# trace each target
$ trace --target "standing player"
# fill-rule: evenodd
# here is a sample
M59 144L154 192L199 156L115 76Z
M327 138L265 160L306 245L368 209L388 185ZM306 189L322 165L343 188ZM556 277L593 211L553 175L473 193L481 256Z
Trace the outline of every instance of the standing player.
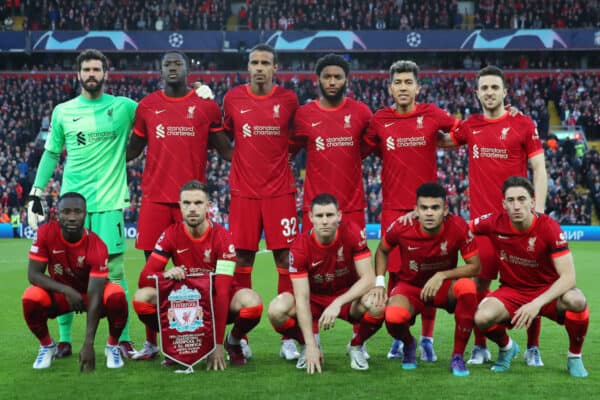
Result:
M544 213L547 190L547 176L543 148L533 121L528 117L521 114L512 115L504 109L504 99L507 94L503 72L494 66L488 66L479 71L477 78L477 95L483 110L483 115L473 115L445 140L451 144L456 145L468 144L469 150L469 173L471 216L472 220L484 214L502 211L502 197L501 183L511 175L527 176L527 162L531 166L536 197L536 211ZM498 266L493 247L490 240L485 236L476 235L476 240L481 253L482 271L476 279L478 290L478 300L481 301L489 292L490 281L496 279L498 272ZM542 366L539 345L540 320L538 318L528 331L528 348L525 354L526 363L531 366ZM475 328L475 344L469 364L479 364L491 360L484 335Z
M352 221L362 228L365 224L365 213L366 201L363 186L361 150L372 113L366 104L344 96L348 81L349 64L343 57L335 54L328 54L318 60L315 67L321 94L320 98L300 107L294 120L294 143L306 147L306 172L304 184L304 197L302 209L303 214L302 227L303 231L309 231L312 226L309 219L310 201L319 193L329 192L338 200L344 223Z
M500 288L488 295L481 303L475 315L475 323L493 341L499 345L500 353L491 371L503 372L509 369L512 359L519 353L519 347L506 333L505 324L510 324L515 328L529 327L541 315L565 325L569 340L567 368L573 377L584 377L588 375L581 358L581 351L589 323L589 311L583 293L577 288L574 264L566 239L558 224L547 215L535 212L534 187L525 177L513 176L504 181L502 190L504 199L503 204L505 211L499 214L487 214L474 220L473 228L475 233L490 237L499 260Z
M127 321L128 305L123 288L116 284L108 281L108 256L107 247L96 234L83 227L86 216L86 201L79 193L67 192L58 199L58 220L41 226L31 247L29 257L28 278L31 285L25 291L22 298L23 312L28 326L40 342L40 350L33 365L34 369L49 368L58 348L48 332L47 320L69 312L87 312L86 335L79 355L80 371L91 371L95 369L95 359L94 342L99 321L104 316L108 317L109 333L108 343L105 348L106 362L108 368L119 368L124 365L118 344L118 339ZM44 273L48 267L48 275Z
M232 365L244 365L246 361L240 343L241 338L259 323L263 308L261 300L257 293L250 289L231 286L235 267L235 250L230 234L220 225L210 222L206 217L209 205L207 188L202 182L192 180L181 187L179 204L183 217L183 222L177 222L168 227L160 237L139 278L139 289L135 294L133 304L140 319L154 332L158 331L157 304L157 296L154 281L148 278L149 275L162 273L164 278L179 280L185 279L186 273L216 272L214 284L215 290L213 302L217 348L209 357L207 369L223 370L225 366L224 349L228 352ZM149 335L143 349L132 356L135 359L151 359L159 352L156 341L156 334ZM224 334L229 314L234 325L224 342ZM164 273L165 267L171 257L175 266Z
M416 368L416 342L410 333L409 328L416 314L420 313L426 305L442 308L455 314L454 348L452 352L450 367L455 376L469 376L463 358L463 354L473 328L473 318L477 305L475 284L470 278L476 276L480 269L478 253L473 237L465 221L460 217L448 214L445 189L437 183L424 183L417 189L415 213L418 218L414 224L406 225L397 222L390 226L379 244L375 257L378 297L379 301L385 301L384 277L389 253L397 245L402 257L400 278L391 292L385 312L386 325L389 332L394 338L404 343L404 350L402 368L408 370ZM459 250L466 265L457 268Z
M28 202L28 224L35 230L43 218L43 211L40 198L57 165L64 146L68 155L65 163L60 193L73 192L81 193L87 201L86 227L98 234L108 248L109 258L109 279L121 285L128 297L128 286L125 278L123 254L125 250L123 208L128 207L130 202L126 178L125 151L128 136L132 127L137 104L128 98L109 95L102 91L107 77L108 59L98 50L85 50L77 56L78 76L81 87L81 95L55 107L48 136ZM71 355L71 330L73 312L58 317L60 337L56 358ZM128 358L132 348L128 323L124 329L119 343L123 356Z
M298 223L295 202L295 181L288 160L290 126L298 106L298 99L294 92L273 83L273 76L277 69L276 55L272 47L260 44L253 48L249 55L248 69L251 83L233 88L224 96L224 128L233 134L235 143L230 174L230 227L237 253L236 280L242 287L251 288L251 274L262 231L265 233L267 248L272 250L278 273L278 293L291 291L288 267L289 248L297 233ZM286 359L293 359L299 356L293 340L284 340L279 354Z
M358 332L352 339L348 348L351 361L351 368L358 370L366 370L369 366L362 349L363 343L380 328L383 319L384 303L376 307L371 291L374 281L371 253L367 246L365 231L353 223L340 224L341 214L337 201L331 194L320 194L312 200L309 215L313 228L305 232L295 240L290 251L290 270L294 292L281 294L269 305L269 317L276 330L303 343L302 353L295 367L301 369L306 369L308 373L321 372L322 355L314 334L320 329L326 330L333 327L336 319L340 318L359 325Z
M179 190L183 184L193 179L206 182L207 149L208 143L216 147L223 157L230 160L231 156L229 140L223 132L221 111L215 101L198 97L195 91L187 87L188 59L183 53L173 51L165 53L161 61L161 75L166 87L149 95L140 101L136 112L135 125L127 149L127 161L134 159L148 146L142 182L142 200L138 225L138 236L136 240L136 248L143 250L147 258L150 254L160 234L172 223L181 221L181 213L178 206Z
M439 138L439 131L449 132L457 126L459 121L433 104L416 104L416 98L420 88L418 82L419 67L413 61L402 61L394 62L390 68L390 82L388 90L395 102L394 106L377 111L371 121L366 139L373 146L379 146L383 164L381 180L383 198L381 222L382 236L395 220L411 211L414 207L414 199L410 196L401 194L414 193L421 184L437 180L436 148ZM426 307L422 314L421 360L433 362L437 358L433 349L433 333L436 308ZM387 268L389 275L388 289L391 290L399 279L401 257L398 250L393 250L389 257ZM400 358L399 342L395 341L387 358Z

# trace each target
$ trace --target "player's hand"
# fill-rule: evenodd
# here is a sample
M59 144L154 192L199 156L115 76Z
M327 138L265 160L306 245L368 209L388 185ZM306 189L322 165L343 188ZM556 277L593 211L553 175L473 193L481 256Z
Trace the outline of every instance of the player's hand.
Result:
M70 306L70 309L75 312L78 313L84 312L86 309L84 300L82 295L74 289L68 286L64 294L67 301Z
M38 227L45 219L44 212L41 200L41 196L43 192L41 188L33 187L31 191L27 200L27 222L30 227L35 231L37 231Z
M520 110L517 108L509 104L508 103L505 107L505 109L510 113L508 114L512 117L514 117L517 115L522 114Z
M223 344L217 344L215 350L208 357L207 366L206 370L225 370L226 364L224 354L224 348Z
M387 291L385 287L381 286L376 286L370 290L368 294L372 299L374 306L378 308L380 307L384 307L386 304L388 298L387 295Z
M323 355L319 348L316 346L311 346L307 345L305 353L306 359L306 369L308 374L314 374L315 372L322 373L322 365L324 364Z
M175 266L163 273L163 277L166 279L172 279L178 281L184 280L186 275L185 276L185 271L184 267L180 266Z
M335 322L341 310L341 307L335 299L323 312L319 320L319 329L327 330L334 327Z
M400 217L397 219L399 223L403 226L407 226L408 225L412 226L413 225L413 221L416 217L416 212L413 210Z
M533 321L538 315L540 311L541 307L534 302L536 301L532 301L520 307L515 313L511 321L514 328L529 328L529 327Z
M426 303L433 300L437 293L443 282L446 278L442 272L437 272L427 281L422 289L420 296L421 300Z
M79 360L80 372L90 372L95 370L95 352L92 344L84 343L79 353Z
M194 82L193 86L198 97L202 98L203 99L209 99L213 100L215 97L213 92L209 86L205 85L200 82Z

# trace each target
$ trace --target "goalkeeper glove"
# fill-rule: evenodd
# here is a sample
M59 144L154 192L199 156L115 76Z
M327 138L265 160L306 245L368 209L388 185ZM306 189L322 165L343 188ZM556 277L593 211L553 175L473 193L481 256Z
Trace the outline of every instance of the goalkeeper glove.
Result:
M41 201L42 189L35 187L33 187L27 200L27 222L30 227L37 232L38 226L45 220L43 207Z
M194 82L194 86L197 96L203 99L209 99L213 100L215 96L210 87L199 82Z

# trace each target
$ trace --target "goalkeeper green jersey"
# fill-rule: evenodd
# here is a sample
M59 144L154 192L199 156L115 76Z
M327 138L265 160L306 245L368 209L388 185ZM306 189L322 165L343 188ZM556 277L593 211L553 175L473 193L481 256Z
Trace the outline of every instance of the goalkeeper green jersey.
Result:
M78 192L86 198L88 212L96 212L119 209L129 206L129 195L126 172L126 145L134 120L137 103L129 98L103 94L99 99L89 100L81 95L69 101L57 105L53 111L50 130L45 146L46 151L61 153L64 145L66 152L66 157L61 188L61 194L68 192Z

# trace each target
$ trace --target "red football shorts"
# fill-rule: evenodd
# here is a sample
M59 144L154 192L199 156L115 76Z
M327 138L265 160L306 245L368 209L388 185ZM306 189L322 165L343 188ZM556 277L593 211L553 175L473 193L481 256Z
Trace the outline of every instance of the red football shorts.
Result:
M399 295L406 297L415 311L415 315L421 313L425 306L432 306L445 309L450 312L453 312L453 307L449 307L448 301L449 299L449 291L453 282L451 279L445 279L442 284L433 300L433 301L426 303L421 300L420 296L422 288L400 280L392 290L390 296Z
M476 244L479 249L479 254L481 265L481 270L479 276L484 279L493 280L497 279L499 268L499 264L492 241L487 235L475 235Z
M489 294L486 298L491 297L495 298L502 302L509 314L511 321L515 313L521 306L530 302L547 290L549 286L529 290L515 289L507 286L503 286ZM550 312L550 310L555 310L556 306L553 304L558 300L554 300L541 308L540 315L542 315L555 320L555 313ZM482 303L486 300L484 299Z
M232 196L230 206L230 228L236 249L257 251L262 231L265 231L266 244L268 249L279 249L288 248L298 233L298 218L296 210L294 193L271 198L257 199Z
M142 199L138 221L138 230L135 248L150 251L154 249L156 242L160 236L171 224L182 221L182 215L178 203L158 203Z
M313 319L313 323L316 324L324 311L338 296L331 295L311 294L310 297L310 306ZM339 318L352 323L358 322L351 318L350 313L351 306L352 302L346 304L342 306L338 318Z
M381 216L381 235L383 239L385 233L389 227L395 220L412 210L395 210L383 209ZM390 275L390 283L395 285L396 278L391 275L400 271L401 261L401 257L399 248L395 247L388 255L388 261L387 270Z
M344 223L348 223L352 222L362 228L363 230L366 226L365 214L363 210L355 211L343 212L341 222ZM302 222L302 232L306 232L312 228L312 224L309 218L308 210L303 213Z

